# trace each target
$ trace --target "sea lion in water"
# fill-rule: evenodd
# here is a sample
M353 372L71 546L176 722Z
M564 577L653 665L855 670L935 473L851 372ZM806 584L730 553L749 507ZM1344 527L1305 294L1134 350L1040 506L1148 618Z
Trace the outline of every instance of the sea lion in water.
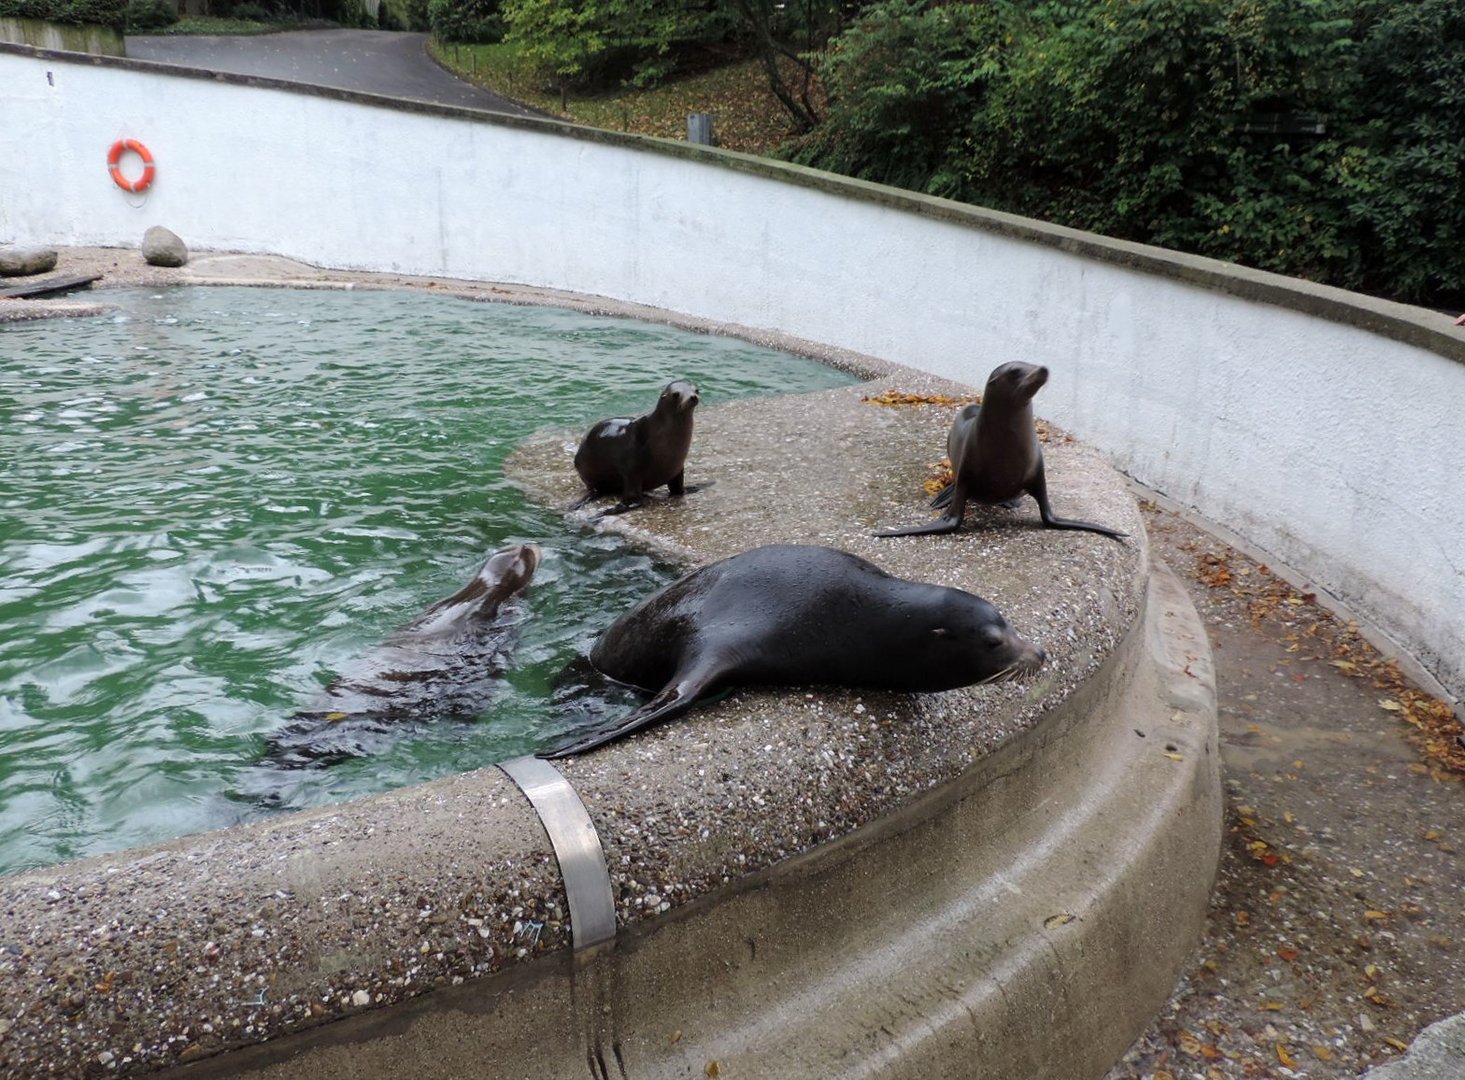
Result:
M987 381L980 405L968 405L956 415L948 435L947 448L955 479L931 501L932 508L947 508L943 517L921 525L876 531L877 538L955 532L961 525L968 500L995 505L1015 505L1025 493L1036 498L1043 527L1091 531L1119 539L1127 534L1104 526L1054 516L1048 500L1043 458L1034 423L1031 400L1048 379L1048 368L1014 361L995 368Z
M708 565L667 586L619 618L591 648L590 663L609 679L655 693L651 700L624 717L577 735L539 756L556 758L589 750L642 727L673 717L721 689L744 685L829 685L912 692L934 692L1033 673L1045 659L1044 651L1024 641L989 602L958 589L903 580L850 553L821 546L777 545L757 548Z
M621 500L605 513L618 514L640 505L646 492L665 484L673 497L685 494L684 468L693 433L693 411L700 400L696 386L687 380L674 380L663 389L652 412L632 418L611 417L597 422L584 437L574 457L574 465L588 492L570 508L576 509L598 496L614 494Z
M286 725L268 738L268 757L276 764L290 766L320 764L369 753L393 724L412 719L473 718L487 706L515 639L512 603L528 585L540 561L541 550L531 543L506 547L487 558L468 583L451 596L435 602L365 657L349 666Z

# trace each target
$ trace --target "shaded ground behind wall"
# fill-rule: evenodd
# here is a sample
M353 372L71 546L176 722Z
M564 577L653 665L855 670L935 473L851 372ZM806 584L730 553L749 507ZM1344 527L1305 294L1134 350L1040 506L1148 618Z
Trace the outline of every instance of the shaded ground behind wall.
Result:
M1465 1006L1465 782L1422 752L1417 729L1401 721L1400 693L1384 669L1370 668L1371 649L1337 620L1259 565L1173 513L1143 501L1155 556L1169 563L1184 581L1212 639L1216 666L1227 805L1226 839L1205 938L1167 1006L1107 1080L1226 1080L1261 1077L1349 1078L1400 1053L1423 1027Z

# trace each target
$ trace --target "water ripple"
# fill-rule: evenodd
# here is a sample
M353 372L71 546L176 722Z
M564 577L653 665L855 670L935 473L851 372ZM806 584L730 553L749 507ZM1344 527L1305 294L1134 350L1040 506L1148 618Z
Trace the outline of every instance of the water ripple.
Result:
M729 339L557 310L484 304L414 293L220 289L108 292L121 309L109 317L0 325L0 626L0 873L213 827L264 812L227 796L246 787L264 738L336 671L433 600L454 590L489 549L528 539L546 547L514 668L499 702L476 724L426 724L386 743L379 755L291 778L282 803L308 806L396 786L524 753L556 732L546 699L552 677L617 614L665 580L666 570L609 538L571 533L557 517L529 505L501 477L502 460L520 438L546 423L583 427L603 416L644 411L671 377L693 378L709 403L751 394L819 389L849 380L816 364Z

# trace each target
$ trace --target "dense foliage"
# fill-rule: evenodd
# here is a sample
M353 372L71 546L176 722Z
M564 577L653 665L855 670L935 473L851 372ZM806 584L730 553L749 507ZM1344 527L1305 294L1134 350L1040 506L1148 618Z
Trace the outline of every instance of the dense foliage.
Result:
M92 24L112 27L121 30L124 24L126 0L0 0L0 17L30 18L65 24L80 25Z
M507 30L504 40L540 69L548 82L591 84L625 79L638 85L650 85L672 71L678 48L724 39L730 23L727 9L719 4L669 3L664 0L503 0L502 13ZM462 0L434 0L448 3Z
M172 0L127 0L124 11L124 31L129 34L139 34L151 32L176 24L179 20L176 5Z
M492 43L502 40L504 33L504 22L500 12L500 0L426 0L426 16L432 32L443 42Z
M800 162L1131 239L1141 240L1411 300L1462 302L1465 282L1465 5L1456 0L1109 0L1077 2L878 0L824 52L820 67L831 101L824 122L791 151Z

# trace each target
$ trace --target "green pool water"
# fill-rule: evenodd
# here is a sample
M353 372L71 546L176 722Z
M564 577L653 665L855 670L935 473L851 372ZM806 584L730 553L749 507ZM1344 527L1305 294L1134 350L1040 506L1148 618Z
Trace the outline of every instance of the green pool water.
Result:
M787 354L652 324L403 292L199 288L103 292L119 310L100 317L0 325L0 873L214 828L274 811L246 795L259 776L264 739L337 671L433 600L456 590L489 551L516 540L540 543L547 555L531 587L513 667L494 706L476 722L414 726L380 755L272 778L272 794L285 809L336 801L471 768L533 750L562 729L547 694L552 677L616 615L670 578L669 570L616 539L569 527L557 513L532 506L502 478L501 462L519 439L547 423L586 427L599 417L645 411L671 377L695 380L706 406L748 395L813 391L849 382L849 376Z

